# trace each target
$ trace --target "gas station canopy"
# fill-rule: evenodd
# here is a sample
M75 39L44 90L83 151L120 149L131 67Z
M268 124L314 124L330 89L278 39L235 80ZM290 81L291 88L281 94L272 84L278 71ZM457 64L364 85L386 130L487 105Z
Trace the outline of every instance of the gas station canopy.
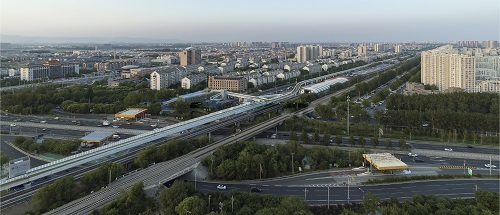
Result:
M408 165L403 162L389 153L379 153L375 154L363 154L363 158L370 163L378 170L390 170L407 169Z

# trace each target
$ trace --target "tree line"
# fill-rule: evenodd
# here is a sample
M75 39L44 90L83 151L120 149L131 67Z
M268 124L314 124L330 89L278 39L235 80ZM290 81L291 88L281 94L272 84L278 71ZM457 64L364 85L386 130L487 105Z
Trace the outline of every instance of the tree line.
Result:
M27 115L30 114L44 114L51 113L53 108L60 105L64 110L73 113L84 114L97 113L115 113L124 110L128 107L144 107L150 109L152 114L159 114L161 107L159 101L171 99L183 94L200 90L200 86L188 90L180 88L180 85L173 89L151 90L147 81L143 77L138 84L131 81L121 83L118 87L108 88L106 79L102 81L97 81L91 85L81 85L61 86L57 84L43 85L32 88L19 89L10 91L3 91L1 96L3 109L11 113Z
M421 112L429 111L448 110L455 112L457 112L487 114L493 114L498 116L499 112L499 105L498 94L492 93L478 93L456 92L454 93L447 93L437 94L421 95L417 94L411 95L395 94L387 99L387 109L392 110L415 110Z
M175 215L192 214L197 215L208 214L212 215L221 214L247 214L266 215L270 214L291 215L324 215L339 214L343 215L374 214L378 213L392 215L419 214L499 214L499 193L481 190L476 191L473 198L465 199L453 199L446 196L442 197L418 194L409 199L401 201L393 197L387 200L382 200L371 192L365 194L362 203L341 204L314 206L309 206L303 198L292 196L281 196L261 195L253 193L232 190L228 192L217 192L203 193L195 190L192 183L176 180L169 188L162 191L157 200L146 196L142 183L134 184L127 193L122 193L118 199L109 204L105 205L101 211L95 210L91 214L97 215L120 214L170 214Z
M355 89L351 91L346 93L341 97L346 98L348 94L349 96L354 97L367 94L376 89L380 86L383 85L393 79L397 76L416 67L420 64L420 58L417 58L403 63L394 69L389 70L378 75L370 81L356 84ZM415 70L412 71L415 72Z
M111 163L108 162L101 165L95 170L88 172L82 176L79 183L75 180L73 176L66 176L56 180L50 184L42 186L33 196L33 205L38 212L42 213L56 208L74 200L85 196L99 189L103 186L107 186L108 183L115 180L117 176L123 174L124 170L123 166L121 164Z
M272 146L261 145L251 141L241 142L230 145L220 147L214 151L213 155L206 158L201 162L203 166L207 167L209 176L214 179L227 180L249 180L263 178L269 178L287 175L293 172L297 172L300 166L303 170L306 165L310 165L311 170L318 170L327 169L331 167L335 164L340 167L345 167L351 164L355 166L361 166L363 161L362 154L366 152L363 150L354 151L349 154L341 149L335 148L314 147L310 149L306 149L296 141L292 140L283 145L279 144ZM292 171L292 161L294 169Z
M76 139L71 140L53 139L44 139L42 143L40 144L31 139L26 138L21 136L17 136L13 141L13 144L27 152L34 153L47 153L45 152L52 153L62 155L68 155L72 152L77 150L81 142L80 140Z
M171 140L164 143L158 146L149 146L142 150L138 152L136 157L133 162L137 167L144 168L149 166L149 164L162 162L181 156L190 152L198 148L203 147L209 144L208 137L204 136L196 140Z

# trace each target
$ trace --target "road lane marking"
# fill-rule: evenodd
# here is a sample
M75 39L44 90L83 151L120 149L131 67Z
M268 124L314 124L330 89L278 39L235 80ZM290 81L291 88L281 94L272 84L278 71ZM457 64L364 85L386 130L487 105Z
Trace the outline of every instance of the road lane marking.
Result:
M305 179L307 180L305 181L310 180L325 179L327 179L334 178L331 176L326 176L326 177L312 178Z

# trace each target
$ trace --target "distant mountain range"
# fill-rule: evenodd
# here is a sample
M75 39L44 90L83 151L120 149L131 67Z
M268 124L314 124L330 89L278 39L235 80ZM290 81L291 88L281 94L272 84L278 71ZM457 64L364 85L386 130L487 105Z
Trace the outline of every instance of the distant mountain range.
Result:
M164 38L166 39L158 38L146 38L124 37L34 37L30 36L8 35L0 34L0 41L3 43L86 43L105 44L109 43L113 44L120 43L186 43L188 42L176 39Z

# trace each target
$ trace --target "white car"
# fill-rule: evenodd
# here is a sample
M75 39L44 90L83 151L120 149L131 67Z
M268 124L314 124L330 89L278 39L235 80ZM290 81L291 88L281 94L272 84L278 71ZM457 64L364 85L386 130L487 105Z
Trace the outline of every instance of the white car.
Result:
M225 185L219 184L217 187L218 190L226 190L227 187Z
M496 168L496 166L491 164L492 165L488 164L485 164L485 167L490 168L491 167L492 168Z
M417 157L417 154L413 153L408 153L408 156L415 157Z
M446 148L443 150L448 151L454 151L450 148Z
M113 128L119 128L119 126L118 125L114 125Z
M10 124L11 127L16 127L16 124Z

